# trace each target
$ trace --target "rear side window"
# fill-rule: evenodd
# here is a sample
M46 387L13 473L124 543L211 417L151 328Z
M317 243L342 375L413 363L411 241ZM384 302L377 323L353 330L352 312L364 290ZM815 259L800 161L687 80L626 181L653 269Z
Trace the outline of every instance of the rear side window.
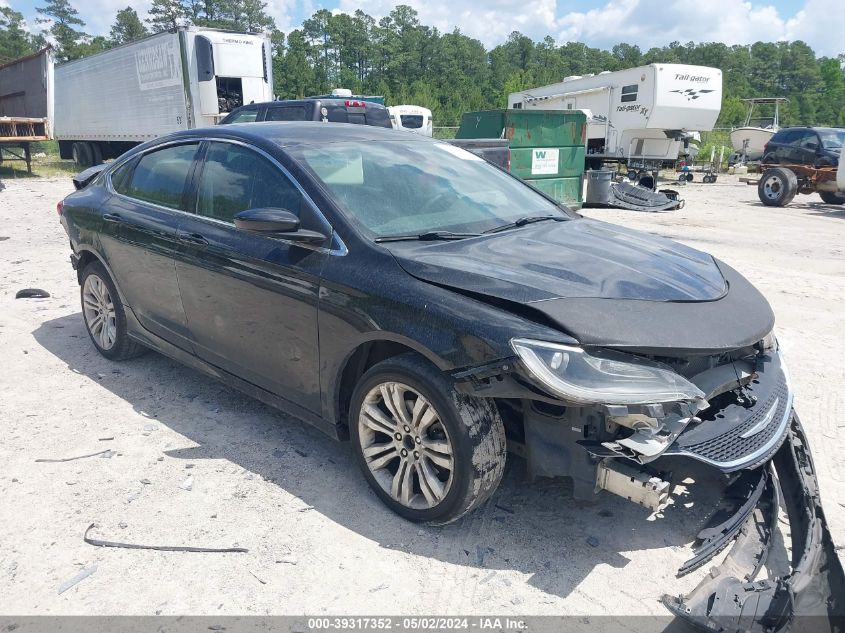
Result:
M386 108L380 107L368 107L366 110L366 124L373 126L377 126L391 128L391 125L389 112Z
M137 160L131 160L129 161L112 172L111 177L111 182L113 187L118 193L127 194L128 189L131 178L132 170Z
M197 213L203 216L233 223L234 216L241 211L257 208L283 208L299 215L302 202L302 195L292 182L268 160L249 148L229 143L211 142L207 152L198 188Z
M249 110L244 110L235 114L225 122L228 124L241 123L255 122L257 118L258 113L258 109L251 109Z
M147 153L139 159L122 193L134 198L175 209L183 209L183 198L186 182L198 147L196 143L168 147Z
M348 123L349 121L347 111L344 106L328 106L328 112L326 117L329 122Z
M276 107L268 109L265 117L265 121L306 121L306 110L304 106L289 106L287 107Z

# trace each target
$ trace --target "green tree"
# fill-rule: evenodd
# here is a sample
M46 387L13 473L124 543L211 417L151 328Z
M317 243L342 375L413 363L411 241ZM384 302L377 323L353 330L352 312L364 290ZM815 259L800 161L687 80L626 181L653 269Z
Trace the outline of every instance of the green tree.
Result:
M250 32L271 32L275 31L276 27L274 20L266 13L267 2L260 0L241 0L232 5L231 13L232 27L236 30Z
M0 63L34 52L37 46L35 40L24 28L24 19L22 14L9 7L0 7Z
M148 12L150 17L145 21L150 25L150 29L154 32L159 32L174 29L186 22L188 13L186 8L181 0L152 0L151 6Z
M109 45L116 46L128 43L142 38L148 35L149 33L135 10L131 7L127 7L117 12L114 23L111 27L109 38Z
M35 8L40 17L35 21L47 27L44 34L51 36L55 42L55 52L57 60L64 61L79 58L85 51L79 48L79 44L88 37L84 32L75 28L86 26L77 11L68 0L45 0L45 6Z

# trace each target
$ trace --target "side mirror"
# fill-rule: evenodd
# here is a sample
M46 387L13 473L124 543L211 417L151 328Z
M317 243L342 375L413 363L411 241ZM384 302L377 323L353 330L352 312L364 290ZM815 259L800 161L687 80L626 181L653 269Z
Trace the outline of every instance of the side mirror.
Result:
M274 235L295 241L319 243L325 240L326 236L318 232L301 229L299 218L289 210L277 208L257 208L240 212L234 218L234 223L237 228L270 236Z

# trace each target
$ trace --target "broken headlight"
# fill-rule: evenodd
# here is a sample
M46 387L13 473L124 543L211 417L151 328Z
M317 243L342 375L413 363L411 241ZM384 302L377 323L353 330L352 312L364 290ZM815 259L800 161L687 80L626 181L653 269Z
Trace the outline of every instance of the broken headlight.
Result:
M764 352L771 352L776 351L778 346L776 336L773 328L760 342L760 345Z
M511 345L534 379L547 389L567 401L577 403L626 404L643 404L702 399L706 396L700 389L666 366L622 353L603 351L591 354L577 347L526 339L511 339Z

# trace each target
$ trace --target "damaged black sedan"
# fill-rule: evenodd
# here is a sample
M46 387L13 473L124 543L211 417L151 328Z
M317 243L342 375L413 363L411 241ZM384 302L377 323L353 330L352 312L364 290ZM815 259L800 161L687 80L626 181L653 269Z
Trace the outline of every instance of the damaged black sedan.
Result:
M714 631L783 630L804 616L832 626L843 611L843 574L824 519L806 438L793 408L793 389L773 331L774 315L759 291L725 263L673 241L582 218L510 175L447 143L371 127L305 123L262 123L183 132L150 142L76 179L78 190L58 205L81 287L82 314L94 346L108 359L123 360L153 348L308 421L334 437L349 440L366 480L388 507L409 520L442 524L459 518L492 496L502 477L507 451L525 458L531 475L572 478L576 496L589 497L606 490L657 511L666 505L687 466L706 469L724 484L724 500L694 543L694 556L679 573L700 568L729 546L731 551L690 595L663 598L669 610ZM791 571L781 576L760 581L781 504L791 522Z

